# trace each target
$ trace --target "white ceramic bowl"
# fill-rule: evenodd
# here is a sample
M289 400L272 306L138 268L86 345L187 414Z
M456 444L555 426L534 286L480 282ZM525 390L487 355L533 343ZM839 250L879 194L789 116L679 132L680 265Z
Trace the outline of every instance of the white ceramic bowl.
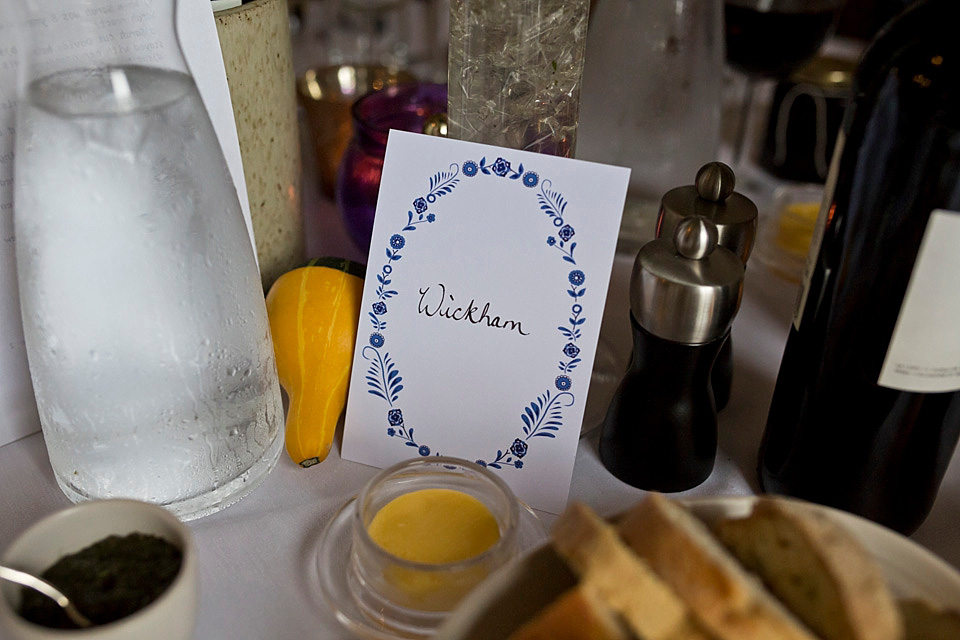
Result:
M0 636L14 640L131 640L187 640L193 637L196 620L198 597L196 549L189 529L168 511L159 506L132 500L113 499L81 503L43 518L23 532L3 553L2 564L38 575L62 557L80 550L112 534L120 536L136 532L159 536L181 549L183 555L180 571L166 591L155 601L133 614L115 622L74 631L47 628L26 621L16 613L21 586L6 582L0 583Z

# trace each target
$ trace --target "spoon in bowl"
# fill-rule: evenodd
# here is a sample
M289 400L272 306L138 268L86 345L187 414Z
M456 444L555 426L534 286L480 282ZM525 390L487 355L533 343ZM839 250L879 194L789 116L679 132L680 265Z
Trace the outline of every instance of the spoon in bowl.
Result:
M81 614L64 594L45 580L25 572L0 565L0 578L32 589L55 601L74 624L81 628L92 627L91 621Z

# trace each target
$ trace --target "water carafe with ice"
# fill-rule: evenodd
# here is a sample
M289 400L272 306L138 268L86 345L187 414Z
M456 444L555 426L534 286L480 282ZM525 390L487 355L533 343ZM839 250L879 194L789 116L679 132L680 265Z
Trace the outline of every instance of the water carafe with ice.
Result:
M70 500L128 497L162 504L185 520L220 510L255 488L275 464L282 446L282 406L266 310L252 243L224 156L176 35L176 0L123 1L6 0L15 11L19 49L19 101L16 122L14 205L17 270L27 354L45 442L56 480Z

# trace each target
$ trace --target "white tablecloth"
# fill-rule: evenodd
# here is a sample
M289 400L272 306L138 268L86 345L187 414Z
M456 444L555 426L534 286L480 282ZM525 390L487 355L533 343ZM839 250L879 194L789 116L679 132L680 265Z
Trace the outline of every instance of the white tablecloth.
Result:
M283 453L276 469L252 495L219 513L189 524L199 547L201 591L200 614L196 638L204 640L288 640L350 638L318 595L314 544L330 517L378 470L340 459L337 447L323 464L306 470L296 466ZM683 495L743 495L757 492L756 453L788 328L795 286L769 273L764 267L751 265L747 272L743 304L733 328L735 373L731 402L720 415L720 448L714 473L703 485ZM69 505L52 478L41 435L36 434L0 448L0 550L36 519ZM596 428L581 439L569 498L587 503L606 516L635 503L643 493L616 480L601 466L596 453ZM960 465L955 457L931 515L912 538L960 568L960 545L956 544L955 530L960 521ZM604 337L623 343L625 359L629 348L626 291L632 257L627 254L617 259L604 324ZM599 393L590 399L589 415L601 415L605 398ZM339 230L333 227L322 244L337 241ZM549 526L553 517L543 513L544 524Z

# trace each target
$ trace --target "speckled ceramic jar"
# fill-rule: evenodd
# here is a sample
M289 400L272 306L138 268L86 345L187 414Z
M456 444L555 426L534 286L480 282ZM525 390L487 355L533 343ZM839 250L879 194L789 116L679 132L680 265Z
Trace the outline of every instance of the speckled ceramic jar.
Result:
M293 67L287 0L255 0L241 6L216 12L215 16L236 123L263 287L265 292L281 274L301 264L305 259L305 245L301 203L301 170L295 78Z

